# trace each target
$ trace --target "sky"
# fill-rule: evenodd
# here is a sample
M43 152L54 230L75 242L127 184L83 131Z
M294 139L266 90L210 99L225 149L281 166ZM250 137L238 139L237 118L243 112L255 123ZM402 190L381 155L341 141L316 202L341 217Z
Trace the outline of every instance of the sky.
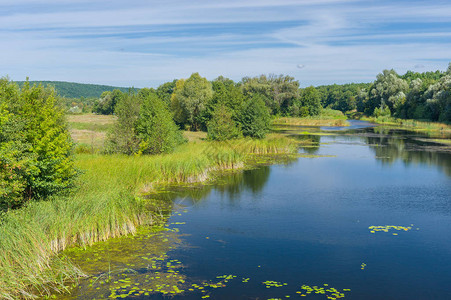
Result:
M281 74L293 76L302 86L357 82L371 82L384 69L394 69L401 74L409 70L420 72L446 70L451 59L451 1L381 0L152 0L77 0L0 0L0 77L7 76L12 80L51 80L139 87L155 87L165 82L188 77L195 71L210 80L222 75L237 81L246 76L257 76L261 74Z

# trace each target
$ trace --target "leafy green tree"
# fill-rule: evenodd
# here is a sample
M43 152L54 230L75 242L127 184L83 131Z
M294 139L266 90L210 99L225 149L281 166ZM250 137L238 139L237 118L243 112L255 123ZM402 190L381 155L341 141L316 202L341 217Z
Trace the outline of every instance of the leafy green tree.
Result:
M316 89L312 86L306 88L301 91L301 97L300 101L302 105L302 106L307 108L310 115L319 115L321 111L322 106L321 105L320 98L320 94L317 89Z
M160 99L162 99L165 104L166 102L166 105L170 106L171 102L171 97L174 90L175 89L177 80L176 79L171 82L167 82L161 85L156 89L156 93Z
M222 105L226 106L231 113L234 120L236 119L242 103L246 100L240 88L231 80L220 76L212 82L212 87L214 93L212 98L207 103L204 112L200 118L201 126L203 130L207 128L207 124L210 119L212 119L214 110L218 105Z
M119 101L127 95L121 91L117 89L116 89L112 91L107 91L103 92L99 99L95 102L93 109L93 112L100 114L109 115L113 114L115 110L116 105Z
M243 77L241 87L245 96L252 97L255 95L259 95L261 99L263 99L266 105L271 109L271 113L274 114L287 113L294 100L299 98L299 82L294 79L293 77L281 75L277 76L272 74L268 76L264 75L252 78L248 77Z
M266 134L270 128L270 114L262 98L258 95L254 95L251 99L249 99L243 103L238 118L244 136L248 136L256 138L264 138Z
M429 119L436 121L447 122L451 122L451 74L443 76L437 83L430 86L425 93L426 103L426 113Z
M207 134L208 139L222 141L240 137L242 136L239 123L235 122L232 117L233 113L228 107L223 104L219 104L215 109L212 116L212 119L207 123L208 135Z
M149 93L143 97L138 119L136 123L136 132L139 143L139 153L148 154L153 154L168 153L173 151L175 147L184 142L184 139L180 130L173 120L172 115L166 105L156 94Z
M73 181L77 173L71 156L73 144L68 130L64 112L58 102L55 92L52 88L45 88L40 85L31 87L27 81L20 90L6 79L0 79L0 86L0 206L11 208L17 207L32 199L44 199L50 196L65 191L73 185Z
M171 107L175 113L174 117L176 122L181 125L189 125L191 130L196 131L201 129L201 118L207 104L213 96L213 92L211 84L207 79L202 77L197 73L193 73L188 79L184 80L185 79L178 80L171 98Z
M154 154L171 152L175 147L184 141L182 135L177 126L172 119L172 115L166 105L157 95L154 90L145 88L140 90L138 95L130 94L125 97L117 104L115 113L117 117L117 121L113 129L109 134L107 139L106 150L107 153L139 154Z
M120 99L115 108L115 113L117 120L112 130L108 133L105 145L105 151L108 153L118 153L131 154L139 152L139 141L135 129L136 123L138 119L142 101L142 98L134 94L128 94ZM142 91L141 89L140 93L144 94L148 91Z
M386 104L391 112L396 112L404 104L406 97L405 93L406 93L408 89L408 85L405 80L399 78L398 74L393 70L384 70L382 73L377 75L377 79L369 89L369 98L366 106L365 113L369 115L373 113L376 107L384 108Z

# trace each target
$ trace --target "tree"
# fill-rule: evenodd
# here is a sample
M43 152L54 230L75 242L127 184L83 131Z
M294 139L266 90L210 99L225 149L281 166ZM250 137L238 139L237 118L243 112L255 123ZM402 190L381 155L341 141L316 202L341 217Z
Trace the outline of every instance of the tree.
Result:
M184 141L182 135L177 126L172 119L172 115L169 111L166 105L156 94L154 89L140 89L138 95L130 94L125 97L117 104L115 113L117 117L117 121L112 131L108 136L106 148L106 153L141 154L152 154L165 153L173 151L175 147Z
M438 82L430 86L425 93L425 97L427 98L426 103L427 114L429 118L434 121L451 122L451 75L446 75L441 78Z
M270 127L270 115L268 109L265 104L262 98L258 95L254 95L254 96L243 103L238 118L244 136L248 136L256 138L264 138Z
M254 78L246 77L243 78L241 87L245 96L251 97L255 95L259 95L263 99L265 103L271 110L272 114L287 113L294 100L299 98L299 82L294 79L293 77L281 75L278 76L271 74L269 76L263 75Z
M214 94L212 98L205 104L205 109L200 118L201 126L203 130L207 129L207 125L208 121L212 119L214 110L218 105L222 105L227 107L229 111L232 115L232 119L236 121L238 113L241 107L241 104L246 100L240 88L231 80L220 76L212 82L212 86Z
M181 125L189 125L191 130L196 131L201 129L201 117L209 100L213 97L213 92L211 84L207 79L202 77L198 73L194 73L186 80L182 79L177 81L174 91L171 97L171 107L175 113L174 117L176 122Z
M398 74L393 70L384 70L382 73L377 75L377 79L369 89L369 99L365 111L366 114L371 115L376 107L384 108L387 105L391 112L396 112L404 103L406 98L405 94L408 89L407 83L403 79L399 78Z
M208 139L222 141L231 139L241 137L242 135L239 124L233 120L232 115L232 111L228 107L223 104L219 104L215 109L212 116L212 119L207 123L208 135L207 134Z
M161 85L156 89L156 93L161 100L169 106L170 106L171 102L171 97L174 90L175 89L177 80L176 79L171 82L167 82Z
M139 141L139 153L148 154L153 154L168 153L173 151L175 147L184 142L182 134L174 122L171 114L165 103L155 94L149 93L143 97L139 115L136 125L136 130L137 138Z
M71 187L77 173L71 156L73 144L67 126L64 113L52 88L45 88L41 85L31 87L27 80L20 90L6 79L0 79L0 121L1 125L0 136L0 206L11 208L17 207L32 199L43 199L64 191Z
M312 86L306 88L301 91L301 99L300 101L302 106L307 108L310 115L319 115L321 111L322 106L321 105L319 92Z
M116 106L119 101L126 96L126 94L117 89L116 89L112 91L106 91L101 94L100 98L96 101L94 105L93 112L100 114L109 115L113 114Z
M115 108L115 115L117 116L117 120L112 130L108 133L105 145L105 151L108 153L118 153L131 154L139 152L139 142L135 130L136 123L138 119L141 106L142 98L130 93L120 99ZM140 90L140 93L145 94L149 91L144 90Z

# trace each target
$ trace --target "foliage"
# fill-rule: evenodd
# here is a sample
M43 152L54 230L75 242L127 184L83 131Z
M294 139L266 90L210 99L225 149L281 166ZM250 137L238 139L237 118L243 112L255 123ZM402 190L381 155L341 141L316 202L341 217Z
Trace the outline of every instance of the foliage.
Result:
M105 85L89 84L76 83L72 82L52 81L28 81L30 85L37 85L41 84L45 87L54 87L54 88L59 96L73 99L82 97L87 98L99 98L103 92L108 91L112 91L116 89L126 94L130 88L128 87L117 87ZM25 84L25 81L16 81L20 88ZM134 92L135 91L139 90L133 88Z
M174 122L171 114L166 106L163 102L155 93L152 89L141 89L137 95L128 94L118 102L115 113L117 117L117 121L113 129L107 137L106 148L106 153L140 154L152 154L165 153L173 151L175 147L184 141L182 136Z
M141 106L141 102L142 98L134 94L129 94L119 100L115 108L115 115L117 116L117 120L112 130L108 133L105 145L105 151L108 153L118 153L131 154L139 152L139 141L135 129L136 123L138 119Z
M380 107L380 109L384 109L386 105L391 112L396 113L401 107L404 104L408 87L407 83L403 79L399 78L398 74L393 70L384 70L382 73L378 74L376 80L369 89L369 97L368 104L365 111L368 115L374 112L375 108Z
M389 117L391 114L391 112L387 105L381 105L380 107L376 107L372 115L377 118L380 117Z
M171 97L174 90L175 89L177 80L176 79L171 82L167 82L161 85L156 89L156 93L161 100L169 106L170 106L171 102Z
M312 86L306 88L301 91L301 107L306 107L308 110L309 115L315 116L320 114L322 106L321 105L320 99L320 95L317 89L316 89Z
M319 92L321 96L321 103L323 107L327 107L344 112L350 111L356 109L357 101L357 97L361 91L369 88L370 84L364 83L352 83L348 84L339 85L335 84L316 87Z
M112 91L106 91L102 93L100 97L95 103L93 108L93 112L96 113L106 115L110 115L114 113L116 105L119 102L126 96L126 94L117 89L116 89Z
M245 96L244 96L240 87L235 84L232 80L220 76L212 82L213 93L213 97L206 104L205 109L200 118L201 128L206 131L208 122L212 119L215 108L219 105L225 106L231 112L233 120L236 120L237 116L242 104L245 100Z
M268 76L264 75L252 78L248 77L243 77L241 87L244 93L248 98L258 94L264 101L267 107L271 109L272 114L288 113L289 108L295 100L299 98L299 82L294 79L293 77L281 75L277 76L272 74Z
M171 98L171 107L175 113L174 117L176 122L182 126L189 125L191 130L196 131L201 129L201 117L205 109L207 104L213 96L213 92L211 84L207 79L202 77L198 73L194 73L187 79L178 80Z
M20 90L6 79L0 79L0 121L1 125L0 134L0 206L4 208L15 208L32 199L43 199L64 191L71 186L76 173L71 156L72 142L68 131L63 109L59 105L53 89L40 86L31 86L26 82Z
M174 122L171 114L165 104L156 94L149 93L142 98L142 103L136 125L136 132L139 143L139 153L150 154L156 154L172 152L176 146L184 142L183 136L177 126Z
M209 120L207 125L208 133L208 139L222 141L240 137L242 135L239 124L234 121L232 117L232 111L228 107L223 104L217 106L210 121Z
M368 91L361 90L356 97L357 103L357 110L368 115L383 116L393 115L399 118L436 121L445 122L451 122L451 102L450 98L451 70L451 63L449 69L444 72L437 71L420 73L409 71L405 74L400 76L393 70L384 70L377 78Z
M238 119L242 129L243 135L255 138L264 138L270 127L270 115L268 109L265 104L262 98L258 95L254 95L252 98L244 102L243 102Z

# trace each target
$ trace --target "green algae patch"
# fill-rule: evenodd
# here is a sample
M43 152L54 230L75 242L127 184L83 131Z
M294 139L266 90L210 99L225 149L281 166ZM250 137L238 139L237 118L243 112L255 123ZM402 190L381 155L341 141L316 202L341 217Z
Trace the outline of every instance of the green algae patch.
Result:
M282 287L287 285L287 283L278 282L276 281L266 281L262 282L266 287L267 288L277 287L276 288Z
M81 280L79 285L73 288L70 295L57 295L62 299L69 299L76 298L79 293L90 299L99 298L124 298L134 296L143 296L158 293L170 295L180 294L185 290L186 276L180 273L184 267L181 261L170 258L168 254L174 248L181 244L181 235L171 229L142 227L136 235L125 236L98 243L86 249L80 248L72 248L62 252L65 256L77 263L80 268L90 276L85 279Z
M327 299L334 300L338 299L343 298L345 297L345 293L352 291L349 289L344 289L340 290L329 286L328 284L324 284L323 286L316 286L302 285L299 291L296 292L299 296L304 297L315 294L318 295L324 295Z
M368 228L372 234L376 233L377 232L386 232L384 233L392 232L392 235L398 235L398 233L392 231L399 231L404 232L412 230L413 223L412 225L407 227L401 226L392 225L374 226L369 226Z

